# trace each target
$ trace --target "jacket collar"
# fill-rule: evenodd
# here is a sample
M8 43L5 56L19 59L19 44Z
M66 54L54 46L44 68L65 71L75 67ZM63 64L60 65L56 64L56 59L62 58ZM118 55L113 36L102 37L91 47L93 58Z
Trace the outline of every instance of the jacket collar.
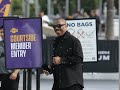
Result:
M64 39L67 39L69 37L70 33L67 31L66 31L63 36Z
M57 40L66 39L69 37L70 33L67 31L62 35L64 36L60 36L56 38Z

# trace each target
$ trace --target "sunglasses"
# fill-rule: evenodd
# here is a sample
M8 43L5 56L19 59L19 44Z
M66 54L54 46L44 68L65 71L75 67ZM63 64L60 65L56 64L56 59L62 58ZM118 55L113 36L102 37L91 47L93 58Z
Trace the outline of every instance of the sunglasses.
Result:
M58 25L53 25L54 30L59 29L64 25L66 24L56 24Z

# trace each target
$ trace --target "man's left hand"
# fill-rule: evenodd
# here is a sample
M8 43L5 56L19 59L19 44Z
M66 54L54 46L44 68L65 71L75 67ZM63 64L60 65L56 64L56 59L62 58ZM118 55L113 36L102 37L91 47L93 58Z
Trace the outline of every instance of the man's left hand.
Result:
M54 57L53 58L53 62L56 66L57 65L61 64L61 58L58 56Z

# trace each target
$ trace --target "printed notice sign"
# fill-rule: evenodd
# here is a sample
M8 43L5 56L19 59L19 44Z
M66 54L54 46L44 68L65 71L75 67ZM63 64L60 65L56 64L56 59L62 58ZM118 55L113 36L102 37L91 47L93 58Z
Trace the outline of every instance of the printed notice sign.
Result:
M97 60L97 38L96 34L97 36L96 31L96 20L94 19L83 19L79 20L66 20L67 22L67 27L69 32L73 35L80 40L83 50L84 58L84 62L98 61Z
M39 18L32 18L34 19L30 18L32 19L5 19L4 22L5 39L5 43L6 59L6 66L8 69L15 68L37 68L41 66L42 64L42 30L41 19Z

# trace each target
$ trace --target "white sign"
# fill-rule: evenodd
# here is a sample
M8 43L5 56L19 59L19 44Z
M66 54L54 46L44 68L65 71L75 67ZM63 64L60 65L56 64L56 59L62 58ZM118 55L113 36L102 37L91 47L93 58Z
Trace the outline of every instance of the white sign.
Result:
M97 43L96 28L96 20L94 19L83 19L85 20L81 19L83 20L66 20L67 24L68 31L74 36L80 40L81 44L83 49L84 61L85 62L97 61Z

